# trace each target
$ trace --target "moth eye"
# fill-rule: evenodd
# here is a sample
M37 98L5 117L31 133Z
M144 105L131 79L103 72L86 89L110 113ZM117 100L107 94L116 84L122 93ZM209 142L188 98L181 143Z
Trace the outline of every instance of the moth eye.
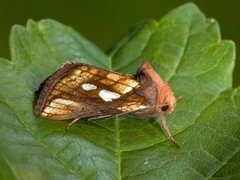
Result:
M169 106L170 105L166 105L160 108L162 109L160 110L164 111L168 110Z

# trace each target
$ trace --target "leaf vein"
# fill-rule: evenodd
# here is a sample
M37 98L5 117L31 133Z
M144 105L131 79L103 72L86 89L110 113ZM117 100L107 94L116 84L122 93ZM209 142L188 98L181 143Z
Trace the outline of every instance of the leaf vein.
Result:
M69 169L70 173L71 172L80 178L81 178L81 175L70 166L63 161L63 160L56 156L47 145L37 137L35 133L28 127L30 126L27 126L26 122L18 115L9 103L8 104L5 98L4 101L5 103L6 101L6 104L12 111L16 116L17 118L25 128L32 136L38 143L42 145L42 147L48 151L50 155L52 155L54 159L55 159L59 162L64 166Z

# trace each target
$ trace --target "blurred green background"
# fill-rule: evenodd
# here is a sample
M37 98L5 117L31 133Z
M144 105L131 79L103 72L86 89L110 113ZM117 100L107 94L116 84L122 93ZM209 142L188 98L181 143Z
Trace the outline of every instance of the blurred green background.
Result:
M38 20L48 18L54 19L72 27L90 40L103 50L105 51L113 45L122 34L139 21L150 18L159 19L168 12L174 8L190 1L178 0L125 0L118 1L114 0L64 0L47 0L36 1L26 0L0 0L0 57L9 58L9 36L11 27L15 24L25 25L28 19ZM199 1L193 1L204 13L208 17L215 18L219 22L223 39L232 39L236 44L237 50L240 45L240 21L236 19L240 18L240 1L232 0L216 1L203 0ZM234 86L240 85L240 52L237 52L237 59L234 74Z

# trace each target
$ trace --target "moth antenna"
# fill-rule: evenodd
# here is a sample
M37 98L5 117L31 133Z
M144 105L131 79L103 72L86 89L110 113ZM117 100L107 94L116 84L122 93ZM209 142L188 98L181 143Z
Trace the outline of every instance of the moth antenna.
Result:
M165 131L167 134L169 138L172 142L174 144L178 147L176 148L180 148L179 144L175 141L170 132L169 128L168 128L166 119L162 111L160 111L159 115L160 113L161 122L163 126L163 127L165 130Z
M65 130L68 131L71 125L72 125L79 120L81 119L79 118L73 120L65 126Z
M103 116L97 116L90 118L87 119L87 122L94 120L101 119L103 119L114 116L112 115L105 115Z
M149 106L145 108L137 110L126 112L119 113L116 115L122 115L129 114L137 112L144 110L148 110L155 109L161 107L163 107L169 104L161 104L163 105L153 106ZM89 119L92 120L92 118ZM94 117L93 120L95 119ZM112 114L111 116L113 116Z

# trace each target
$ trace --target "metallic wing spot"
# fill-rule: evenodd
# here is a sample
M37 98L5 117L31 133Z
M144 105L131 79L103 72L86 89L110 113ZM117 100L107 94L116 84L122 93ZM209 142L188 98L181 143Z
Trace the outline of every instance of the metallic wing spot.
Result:
M72 91L71 87L69 87L65 84L61 83L59 83L55 86L55 90L62 92L71 93Z
M86 71L88 70L88 67L83 65L81 68L81 70Z
M123 79L125 80L120 80L119 82L132 87L134 88L135 87L139 84L138 82L132 79Z
M75 75L71 75L73 76L70 76L71 81L72 80L76 80L77 77Z
M42 115L43 113L48 114L66 114L71 113L71 111L62 109L59 109L51 107L46 107L43 111Z
M139 109L143 109L148 107L144 105L140 105L139 108Z
M78 76L82 73L82 71L78 69L74 71L74 74Z
M51 107L61 109L67 109L71 106L72 107L78 108L77 107L80 105L76 103L75 102L70 105L66 105L58 103L52 101L48 106Z
M81 85L82 89L87 91L97 89L97 86L93 85L94 84L85 83Z
M84 82L84 79L80 77L79 76L76 80L76 82L80 84L80 83Z
M105 85L108 85L109 86L114 84L114 81L107 79L101 79L100 82Z
M88 79L93 77L93 75L87 72L83 72L81 75L82 78L87 79Z
M126 89L125 87L125 90L121 93L125 94L131 91L132 91L133 88L128 86Z
M42 111L45 113L51 113L53 110L53 108L49 107L44 107L46 108Z
M71 80L71 79L67 77L63 79L62 78L61 82L66 84L67 83Z
M127 103L126 105L119 107L116 109L126 112L134 111L146 108L148 107L144 105L140 105L140 103Z
M70 83L69 81L67 85L72 88L76 88L80 86L79 85L78 83L74 81L70 81Z
M73 105L77 103L71 100L64 99L58 98L59 99L54 99L53 102L64 105Z
M101 90L98 95L106 102L112 101L113 99L117 99L121 97L121 95L117 93L106 90Z
M98 74L98 69L94 68L90 68L89 71L90 73L94 74Z
M41 115L46 117L47 115L48 117L48 114L44 112L42 112Z
M120 93L123 94L125 94L133 90L134 89L130 86L129 86L122 84L116 83L118 84L116 84L113 86L114 90L115 90Z
M55 89L50 93L53 95L59 95L61 92L59 90Z
M121 79L121 76L117 74L113 73L108 73L106 76L107 78L114 81L119 81L117 80Z

